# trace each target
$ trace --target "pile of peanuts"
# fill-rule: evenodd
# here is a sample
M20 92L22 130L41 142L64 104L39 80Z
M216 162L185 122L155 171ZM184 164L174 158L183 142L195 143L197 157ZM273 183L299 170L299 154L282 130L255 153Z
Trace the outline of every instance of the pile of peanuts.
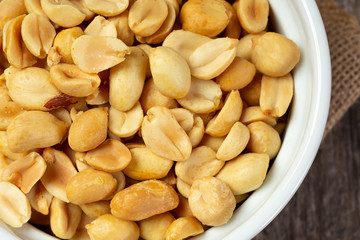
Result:
M268 30L269 6L268 0L187 0L1 0L0 5L0 74L0 219L16 229L29 221L61 239L86 240L138 239L155 240L177 240L200 234L209 227L224 225L230 220L236 207L264 182L271 160L275 158L281 146L281 136L286 124L286 114L293 97L293 80L291 72L300 59L300 51L293 41L280 34Z

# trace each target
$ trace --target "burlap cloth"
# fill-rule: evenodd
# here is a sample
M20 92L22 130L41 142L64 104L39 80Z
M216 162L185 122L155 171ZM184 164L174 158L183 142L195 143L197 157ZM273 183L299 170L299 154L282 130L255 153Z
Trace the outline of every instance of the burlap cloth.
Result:
M359 23L355 16L350 15L341 8L332 0L316 0L324 23L328 39L330 51L332 68L332 85L331 100L328 121L325 130L324 137L342 117L348 109L360 96L360 28Z

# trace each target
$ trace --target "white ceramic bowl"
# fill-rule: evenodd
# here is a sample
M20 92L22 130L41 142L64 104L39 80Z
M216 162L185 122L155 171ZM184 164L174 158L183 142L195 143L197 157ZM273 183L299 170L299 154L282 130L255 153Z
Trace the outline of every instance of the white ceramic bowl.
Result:
M299 47L301 51L301 60L294 71L295 93L291 109L289 121L284 137L281 149L270 170L262 187L256 191L237 209L229 223L220 227L213 227L200 236L193 239L202 240L217 240L221 239L232 240L250 239L260 232L283 208L287 204L298 188L308 171L314 159L321 141L327 117L330 99L331 85L331 72L330 59L327 39L322 20L314 0L269 0L271 7L271 17L276 27L276 31L283 34L294 41ZM54 238L38 230L29 224L19 229L13 229L1 224L0 229L0 239L49 240Z

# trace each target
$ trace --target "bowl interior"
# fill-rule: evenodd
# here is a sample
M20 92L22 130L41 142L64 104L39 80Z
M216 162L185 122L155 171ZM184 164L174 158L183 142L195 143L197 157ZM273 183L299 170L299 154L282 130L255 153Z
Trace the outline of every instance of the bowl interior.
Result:
M236 211L228 224L218 227L213 227L200 236L193 238L198 240L241 239L250 239L262 230L281 210L285 206L301 184L311 165L320 144L326 122L330 99L331 83L331 71L329 51L325 30L315 1L305 0L269 0L271 8L271 18L277 32L281 33L295 42L301 50L301 59L293 73L295 83L294 88L295 93L291 107L288 125L285 132L281 149L270 170L262 187L254 192ZM0 222L0 233L1 239L48 240L55 238L43 232L28 224L21 228L15 229L6 226Z

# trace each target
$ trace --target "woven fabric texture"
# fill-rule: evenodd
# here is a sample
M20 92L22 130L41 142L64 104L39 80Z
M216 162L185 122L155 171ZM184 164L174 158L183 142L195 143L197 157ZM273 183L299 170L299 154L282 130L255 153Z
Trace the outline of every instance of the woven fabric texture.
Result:
M331 100L328 121L325 130L324 137L343 116L351 105L359 98L360 94L360 27L356 17L349 14L341 8L332 0L316 0L323 19L328 39L330 51L332 68L332 83Z

